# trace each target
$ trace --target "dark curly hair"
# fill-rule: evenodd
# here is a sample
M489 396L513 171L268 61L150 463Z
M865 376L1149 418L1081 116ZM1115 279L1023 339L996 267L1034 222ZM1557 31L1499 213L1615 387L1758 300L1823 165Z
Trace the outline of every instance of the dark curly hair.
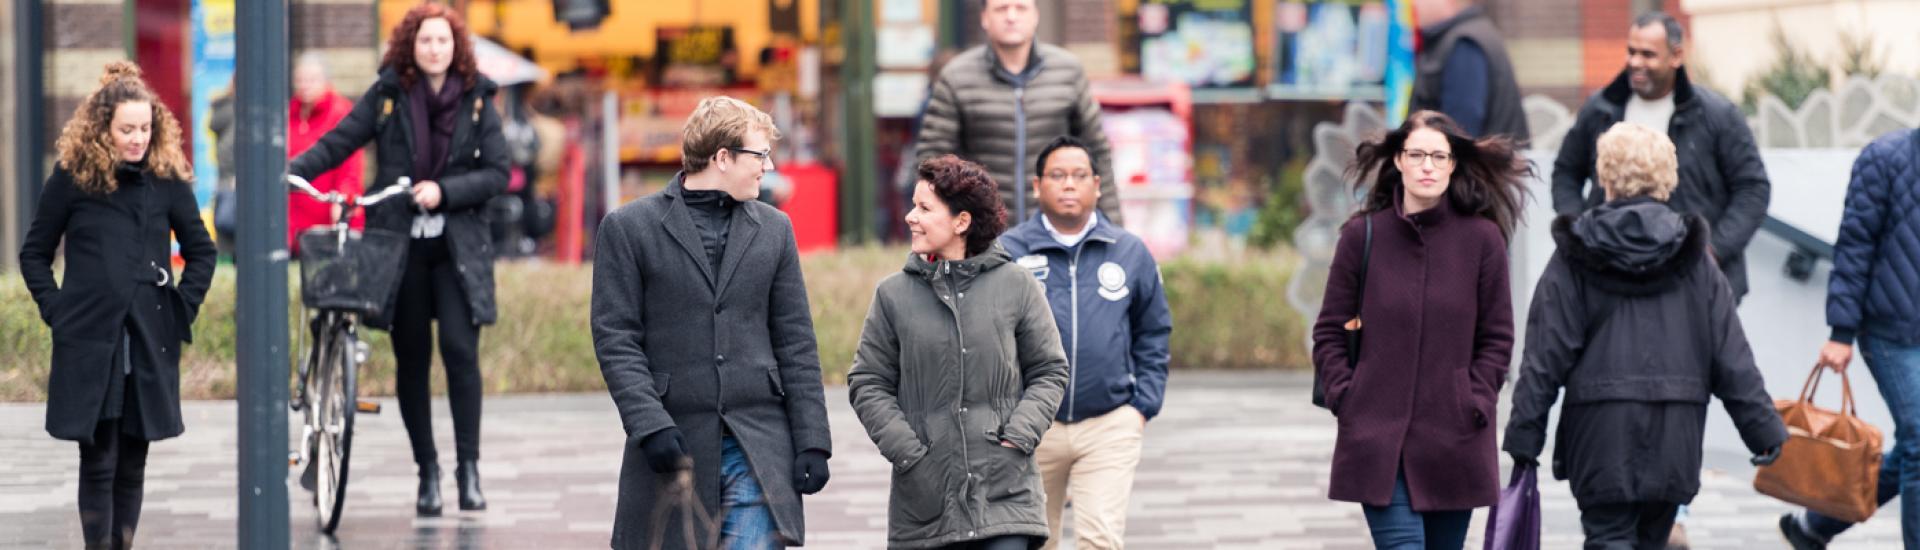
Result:
M1456 160L1445 197L1456 210L1492 220L1509 239L1524 216L1524 203L1527 198L1526 181L1534 175L1532 164L1525 157L1521 147L1504 135L1473 139L1447 115L1434 111L1418 111L1410 115L1399 128L1357 146L1354 158L1346 170L1346 176L1357 187L1370 187L1357 216L1392 208L1403 189L1402 174L1393 161L1404 150L1406 140L1418 128L1434 129L1444 135Z
M998 185L981 165L948 154L923 161L917 168L917 180L928 182L937 197L956 216L962 212L970 213L972 221L965 234L967 255L972 256L987 251L1007 227L1007 213L1000 196Z
M415 60L413 45L422 23L428 19L441 18L447 21L454 37L454 56L448 70L449 76L460 76L468 87L475 85L479 74L474 46L466 25L457 11L438 3L424 3L409 10L398 24L391 31L386 53L381 62L381 68L394 70L399 74L405 87L411 88L421 72Z

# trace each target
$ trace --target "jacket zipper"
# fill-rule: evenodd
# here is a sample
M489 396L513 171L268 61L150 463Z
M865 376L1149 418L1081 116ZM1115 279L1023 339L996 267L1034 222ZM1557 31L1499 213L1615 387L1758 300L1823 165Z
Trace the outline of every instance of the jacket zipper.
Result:
M962 354L961 361L963 368L959 380L959 389L956 401L959 406L955 421L961 435L961 444L962 464L967 473L966 485L969 489L969 493L977 492L976 478L972 470L972 465L966 443L967 437L965 393L967 377L964 373L964 366L969 359L958 305L959 293L952 275L952 261L943 261L939 269L945 276L946 287L944 295L955 322L956 339ZM980 499L971 523L978 524L979 518L984 517L984 499Z
M1025 83L1023 82L1014 86L1015 110L1015 133L1014 178L1016 210L1016 221L1025 220L1027 216L1026 196L1027 182L1024 170L1026 164L1027 140L1026 115L1024 107L1024 95Z
M1080 346L1078 315L1079 308L1077 267L1078 259L1086 244L1084 240L1075 247L1069 264L1070 298L1070 333L1073 344L1070 350L1069 379L1067 390L1067 422L1075 422L1074 398L1077 391L1076 379L1079 361L1077 353Z

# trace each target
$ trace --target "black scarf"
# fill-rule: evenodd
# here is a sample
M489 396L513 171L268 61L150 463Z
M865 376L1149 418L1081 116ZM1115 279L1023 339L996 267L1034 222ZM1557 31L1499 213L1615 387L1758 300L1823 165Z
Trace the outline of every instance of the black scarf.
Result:
M409 94L409 119L414 140L413 160L410 174L415 182L436 181L442 176L448 160L454 128L460 111L459 106L466 87L465 79L449 72L438 94L434 93L428 80L423 74L415 80L415 84Z

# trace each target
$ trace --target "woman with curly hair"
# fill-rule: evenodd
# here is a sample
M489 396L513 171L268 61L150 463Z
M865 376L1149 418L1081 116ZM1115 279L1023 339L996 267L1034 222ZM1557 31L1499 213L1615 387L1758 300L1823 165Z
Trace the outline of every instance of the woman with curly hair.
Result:
M388 306L365 320L370 327L391 330L397 370L395 388L420 478L416 510L419 516L441 515L440 474L432 427L430 379L436 322L439 349L446 372L448 399L454 422L458 464L455 473L462 510L485 510L478 474L482 385L478 356L480 328L496 321L491 234L483 214L486 203L507 187L509 154L494 100L496 85L477 71L473 42L459 14L442 4L423 4L410 10L393 30L377 81L362 95L347 117L291 163L288 172L310 180L339 166L369 142L375 145L377 162L376 177L364 190L373 194L407 176L413 181L411 201L385 201L366 210L365 228L411 234L405 268Z
M882 280L876 291L848 379L852 404L860 421L893 469L889 508L889 548L1036 549L1048 536L1043 491L1033 452L1051 423L1063 397L1068 376L1065 352L1043 289L1030 273L1015 263L996 239L1008 226L997 186L982 166L948 155L927 160L918 167L912 209L905 218L912 236L911 254L903 271Z
M86 548L125 548L131 546L140 515L148 443L177 436L184 432L179 401L179 361L183 344L192 340L191 325L212 280L217 252L200 217L178 121L143 80L138 66L122 61L108 64L97 88L80 103L57 141L58 161L45 186L19 258L21 275L54 337L48 388L46 430L55 438L79 442L81 459L78 501ZM64 238L64 276L56 281L52 263ZM177 240L186 267L177 275L172 270L172 244Z

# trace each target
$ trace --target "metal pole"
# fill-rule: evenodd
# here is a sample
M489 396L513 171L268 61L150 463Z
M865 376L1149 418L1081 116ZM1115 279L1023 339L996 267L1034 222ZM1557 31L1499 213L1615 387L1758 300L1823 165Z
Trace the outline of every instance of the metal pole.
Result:
M238 204L236 266L238 270L236 323L237 337L239 547L249 549L285 549L290 545L287 482L288 424L288 326L287 252L285 244L286 186L282 183L289 79L286 0L245 0L236 4L236 88L236 191Z
M13 0L13 15L15 103L14 108L15 124L13 128L16 224L17 241L23 241L36 209L46 167L45 161L47 136L46 130L43 55L44 50L43 9L41 0ZM17 250L7 250L5 256L10 259L16 255Z
M852 243L872 242L877 232L875 225L876 189L878 177L875 153L876 143L872 85L876 72L873 0L851 0L842 4L841 20L846 56L840 71L843 76L843 138L841 144L844 169L841 185L840 229L842 240Z

